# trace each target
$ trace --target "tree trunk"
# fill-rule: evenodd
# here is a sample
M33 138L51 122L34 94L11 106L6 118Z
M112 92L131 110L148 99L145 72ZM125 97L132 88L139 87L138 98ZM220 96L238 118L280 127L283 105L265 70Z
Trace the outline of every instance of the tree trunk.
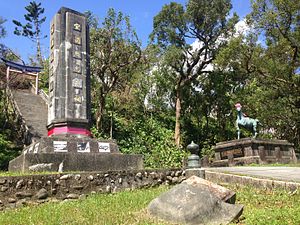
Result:
M97 114L96 115L96 127L98 131L101 131L102 127L102 120L104 111L105 103L105 96L104 98L103 94L100 94Z
M176 92L176 112L175 129L175 143L177 147L180 147L180 137L181 139L180 130L180 125L181 109L181 98L180 89L181 88L177 87Z
M36 40L37 53L36 55L38 63L41 64L38 66L43 66L43 61L41 52L40 39L38 36Z

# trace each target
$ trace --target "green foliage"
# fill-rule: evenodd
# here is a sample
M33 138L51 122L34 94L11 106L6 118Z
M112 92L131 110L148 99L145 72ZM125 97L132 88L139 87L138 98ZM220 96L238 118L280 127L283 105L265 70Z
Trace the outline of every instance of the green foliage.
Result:
M3 25L6 21L6 20L1 17L0 18L0 38L1 38L5 37L6 33L6 31Z
M190 97L185 93L195 91L197 86L205 77L209 76L211 71L207 68L213 61L221 47L225 46L228 38L232 34L238 18L235 13L232 17L228 17L232 6L229 0L218 0L212 1L200 0L189 0L186 7L174 2L164 6L160 12L154 18L154 28L151 37L153 43L157 45L161 51L162 58L158 64L161 74L168 74L164 79L169 79L171 84L169 90L171 89L175 94L173 100L176 108L175 141L178 147L180 144L180 128L182 125L182 113L183 109L181 104Z
M47 93L48 93L49 85L49 59L47 59L43 61L42 70L39 74L39 80L40 80L39 84L39 88L43 90Z
M7 170L9 161L16 157L19 153L20 152L20 148L16 147L12 141L11 141L14 137L15 139L15 134L13 130L11 128L11 121L8 120L6 108L7 106L5 100L5 91L0 89L0 125L1 123L0 130L0 170Z
M243 104L248 115L259 119L263 125L263 137L271 137L281 139L286 139L295 144L297 149L300 142L300 99L299 95L300 89L299 69L300 63L299 44L300 38L298 26L300 5L298 1L256 0L252 4L253 9L247 18L249 24L253 29L244 36L240 36L230 41L229 45L220 52L216 61L216 64L225 70L233 71L238 82L232 97L235 101L239 101Z
M98 130L102 130L102 118L104 115L107 95L113 91L123 88L130 79L133 71L136 67L141 58L141 54L140 43L136 34L130 23L129 17L120 12L117 12L113 9L109 9L107 14L100 28L95 27L90 30L90 56L91 71L93 82L93 93L95 109L96 127ZM93 20L93 18L90 14L89 18Z
M177 148L175 144L173 139L174 135L173 131L165 127L162 123L155 119L150 117L143 120L132 121L131 123L125 125L125 121L117 121L117 127L127 127L123 132L117 135L124 137L120 138L119 144L122 152L127 153L131 153L142 154L144 157L144 162L146 167L151 168L170 168L174 167L176 168L181 167L184 158L187 154L181 149Z
M13 22L16 26L14 32L15 35L27 37L36 43L37 52L36 53L36 58L38 61L41 66L43 61L41 53L40 40L41 38L45 38L48 36L43 36L41 32L41 25L45 22L46 18L47 17L41 17L44 12L44 8L41 7L41 3L36 3L35 1L31 1L29 5L25 7L27 14L24 15L25 21L26 19L26 24L22 24L20 21L14 20L13 21Z
M1 39L6 36L6 30L4 26L2 25L7 21L1 17L0 18L0 39ZM4 54L6 47L5 48L4 44L0 43L0 56L2 57Z
M7 170L8 168L9 161L15 158L19 153L20 149L15 147L11 141L8 140L10 139L9 136L5 133L9 133L9 131L7 130L0 130L0 170Z

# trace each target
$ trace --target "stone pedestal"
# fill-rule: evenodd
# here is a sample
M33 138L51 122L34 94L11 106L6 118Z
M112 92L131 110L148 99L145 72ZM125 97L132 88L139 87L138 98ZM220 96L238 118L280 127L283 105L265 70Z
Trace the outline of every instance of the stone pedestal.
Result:
M202 168L189 168L185 170L186 174L186 178L191 178L189 177L195 176L199 177L203 179L205 179L205 170Z
M112 141L102 141L86 137L81 137L66 135L58 135L60 136L44 137L38 142L32 144L26 148L24 150L21 155L13 160L9 164L9 171L17 171L21 172L32 171L98 171L121 170L132 170L143 169L143 162L142 155L121 154L118 149L118 146Z
M242 138L244 139L235 140L224 142L216 143L218 144L214 147L215 151L215 159L212 166L229 166L242 165L254 163L258 164L279 163L296 163L297 159L295 155L294 145L285 140L254 139L250 138Z

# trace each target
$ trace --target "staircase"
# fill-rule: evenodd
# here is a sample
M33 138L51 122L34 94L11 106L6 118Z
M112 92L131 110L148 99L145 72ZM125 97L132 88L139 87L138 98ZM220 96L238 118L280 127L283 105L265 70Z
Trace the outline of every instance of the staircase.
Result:
M47 136L47 127L46 129L47 122L47 118L48 112L47 105L40 95L33 94L29 89L19 90L11 90L14 101L17 106L15 110L18 110L21 115L23 121L28 129L28 131L30 134L31 140L27 141L26 145L31 144L28 142L33 142L38 140L43 136Z

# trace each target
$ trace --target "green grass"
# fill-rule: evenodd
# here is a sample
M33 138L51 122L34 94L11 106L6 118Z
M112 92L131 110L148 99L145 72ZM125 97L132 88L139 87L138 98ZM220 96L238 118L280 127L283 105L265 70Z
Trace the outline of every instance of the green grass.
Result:
M165 222L151 218L147 213L145 209L151 200L170 187L162 186L157 188L121 192L114 194L94 194L82 200L40 204L37 206L29 206L17 209L9 210L0 213L0 224L54 224L103 224L107 225L126 224L167 224ZM283 190L269 190L257 189L249 187L227 186L229 188L237 192L237 203L245 205L243 214L237 222L232 224L264 224L276 224L280 225L289 224L300 224L300 192L289 193Z
M244 205L244 211L237 224L241 224L266 225L268 224L273 225L284 225L288 224L293 225L300 224L300 194L299 190L294 192L289 192L282 190L267 190L254 188L250 187L228 186L228 188L233 189L237 194L237 203Z
M94 194L82 200L47 203L36 206L28 206L14 210L8 210L0 213L0 224L22 224L26 225L33 224L47 224L51 225L70 224L113 224L165 224L148 216L145 209L149 202L162 192L167 190L168 186L162 186L158 188L120 192L115 194Z

